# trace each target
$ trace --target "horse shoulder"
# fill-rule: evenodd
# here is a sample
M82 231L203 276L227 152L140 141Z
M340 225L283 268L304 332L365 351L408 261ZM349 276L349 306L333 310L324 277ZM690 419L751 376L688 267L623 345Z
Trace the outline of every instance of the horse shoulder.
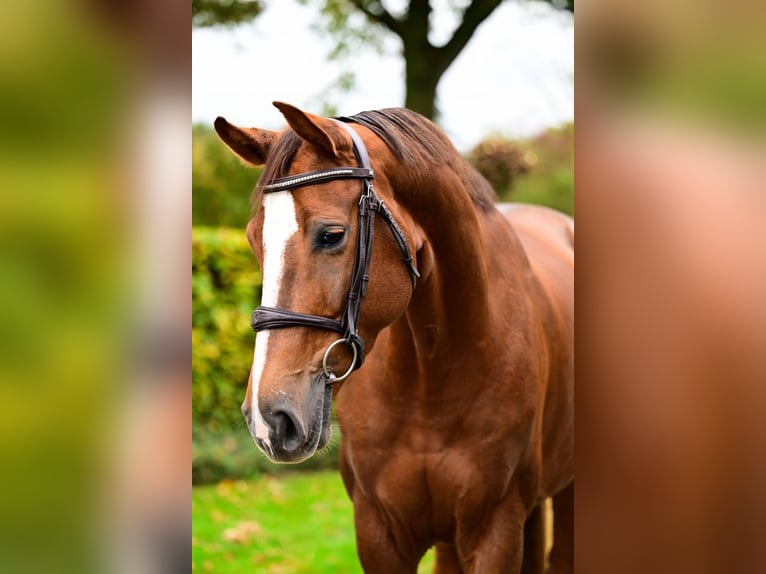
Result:
M574 222L572 218L562 213L546 207L520 204L499 204L498 208L511 224L524 249L533 273L539 282L555 311L568 326L573 325L574 287Z
M537 299L549 348L551 371L545 396L545 403L541 431L541 457L544 468L543 477L543 490L555 491L571 479L574 453L573 423L574 378L574 222L570 217L554 210L538 206L514 204L505 204L498 207L512 225L526 253L532 271L540 286Z

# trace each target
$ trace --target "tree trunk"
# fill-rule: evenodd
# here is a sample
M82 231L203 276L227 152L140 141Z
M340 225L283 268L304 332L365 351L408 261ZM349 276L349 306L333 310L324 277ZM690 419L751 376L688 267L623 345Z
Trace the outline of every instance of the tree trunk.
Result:
M431 45L428 39L429 20L432 9L430 5L430 0L410 0L407 18L401 24L401 37L403 44L403 54L405 61L405 85L406 89L405 102L406 107L431 119L436 116L436 87L443 71L435 66L438 50Z
M436 91L442 72L431 62L427 51L416 51L408 54L405 49L406 73L405 83L406 87L405 107L417 112L433 120L437 116L436 101Z
M406 89L405 106L433 120L437 117L436 94L437 85L444 73L464 48L477 28L500 4L503 0L472 0L463 12L463 19L447 43L437 47L428 41L429 21L432 10L430 0L410 0L406 19L396 20L387 11L384 16L378 16L377 20L391 29L401 38L403 45L403 54L406 64L406 74L405 81ZM367 13L376 19L371 13Z

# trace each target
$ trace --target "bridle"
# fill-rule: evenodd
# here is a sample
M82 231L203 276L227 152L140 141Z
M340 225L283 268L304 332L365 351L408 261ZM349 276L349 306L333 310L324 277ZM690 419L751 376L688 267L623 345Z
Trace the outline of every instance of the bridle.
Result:
M411 275L413 288L419 275L414 263L407 239L388 208L374 191L372 181L374 177L367 150L360 136L345 121L352 121L348 118L337 118L342 121L334 120L350 134L353 144L353 152L360 167L338 167L308 172L276 179L260 186L263 193L273 193L343 179L361 179L363 183L359 202L357 239L350 286L345 306L340 320L265 306L256 307L252 315L251 324L254 331L292 327L311 327L334 330L343 336L329 345L323 356L322 365L327 384L342 381L363 364L365 358L364 343L358 333L358 325L362 301L366 293L373 246L374 219L376 211L388 225ZM344 374L338 377L328 367L327 362L332 349L341 344L345 344L351 349L353 356L350 366Z

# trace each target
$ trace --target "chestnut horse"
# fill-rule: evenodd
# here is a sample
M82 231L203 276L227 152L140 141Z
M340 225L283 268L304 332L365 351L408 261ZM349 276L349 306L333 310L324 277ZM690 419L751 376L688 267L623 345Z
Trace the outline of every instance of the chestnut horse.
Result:
M490 185L464 161L443 132L424 117L405 109L384 109L336 119L324 118L275 102L290 127L282 132L237 127L218 117L214 126L225 143L248 163L265 166L254 200L259 207L246 232L263 272L263 305L254 312L253 325L257 332L253 364L242 409L255 442L273 462L298 462L329 442L332 399L341 429L340 470L354 509L357 550L365 572L414 573L423 554L436 546L436 571L481 573L542 572L545 566L544 500L553 496L554 532L550 571L573 571L574 438L573 413L573 222L569 217L544 207L496 205Z

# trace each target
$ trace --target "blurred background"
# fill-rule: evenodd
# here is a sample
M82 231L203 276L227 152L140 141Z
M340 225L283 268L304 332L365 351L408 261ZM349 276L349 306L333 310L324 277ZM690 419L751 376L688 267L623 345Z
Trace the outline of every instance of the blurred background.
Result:
M766 405L766 133L766 38L763 34L766 4L759 1L726 2L656 1L630 3L595 0L577 8L576 66L578 265L576 277L577 325L577 570L590 573L748 573L762 571L766 562L765 530L766 426L762 408Z
M190 50L187 3L170 1L159 3L85 1L33 2L3 7L0 28L0 462L0 572L165 572L190 567L190 496L189 443L191 389L189 243L191 220Z
M332 447L302 464L285 466L271 465L254 446L240 412L252 356L254 337L249 325L250 312L259 302L260 273L243 232L250 215L250 196L261 170L245 167L218 139L211 125L218 114L240 125L282 130L285 121L270 102L280 99L321 115L348 115L368 109L407 106L433 119L447 132L460 152L491 182L500 199L544 204L572 214L574 206L574 100L573 5L536 1L318 1L206 2L193 2L192 257L193 481L193 567L205 571L242 572L361 572L355 550L352 509L337 472L337 424ZM420 571L431 571L434 559L428 555Z

